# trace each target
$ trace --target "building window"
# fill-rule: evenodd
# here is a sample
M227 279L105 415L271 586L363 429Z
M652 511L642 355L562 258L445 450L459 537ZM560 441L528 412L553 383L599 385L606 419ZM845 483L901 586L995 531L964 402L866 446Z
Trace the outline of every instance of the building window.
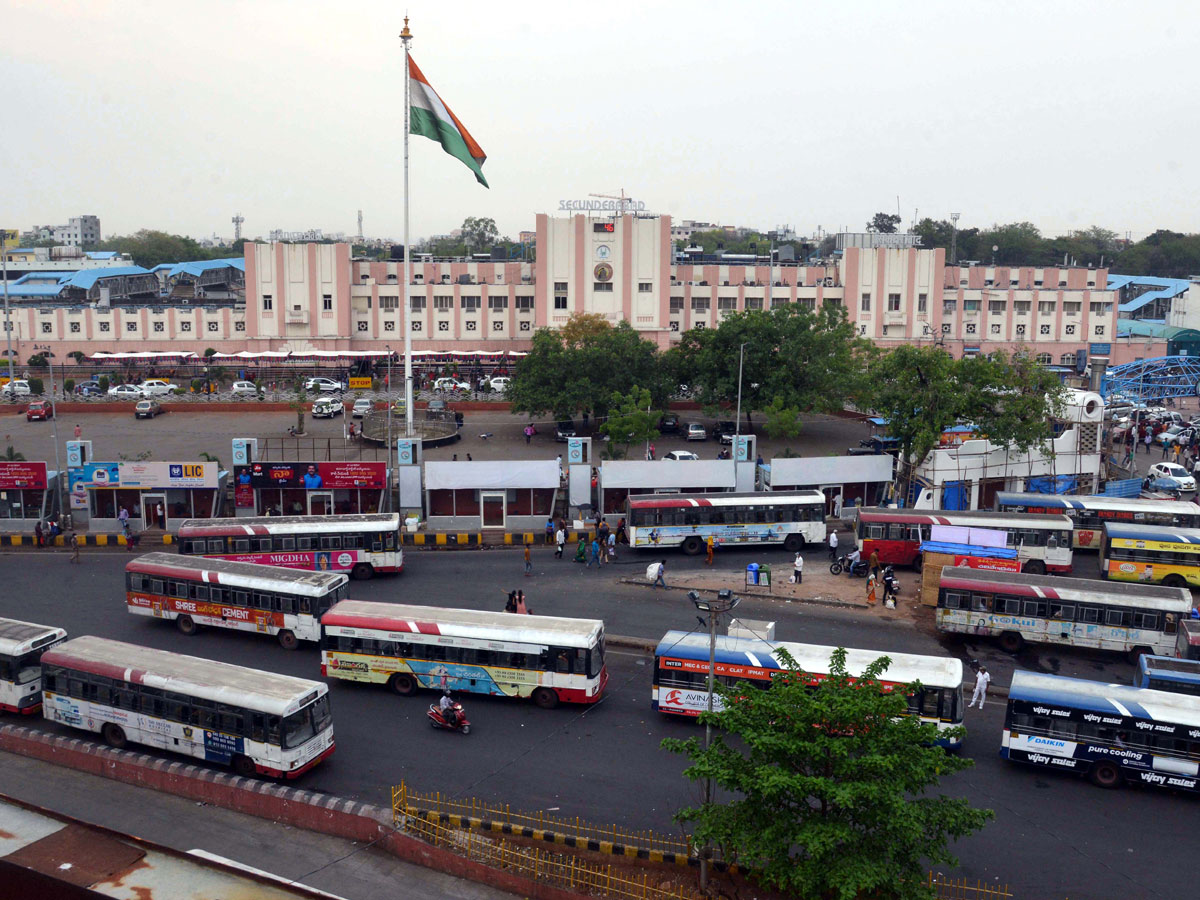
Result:
M717 307L719 311L732 311L736 310L737 301L736 297L722 296L718 298L718 303Z
M411 331L418 332L422 330L422 322L418 320L411 321Z
M1075 353L1065 353L1060 356L1060 364L1067 366L1075 366Z
M437 322L438 327L438 331L443 332L449 332L449 322L446 320L441 320Z
M273 309L273 299L272 295L262 295L262 307L264 311L269 311Z
M1105 333L1105 325L1095 325L1094 328L1094 336L1103 336Z
M127 332L135 332L138 330L136 321L126 321L125 325Z
M928 295L924 293L918 294L917 313L927 313L927 305Z
M478 311L481 305L480 296L462 296L460 299L460 305L462 310L467 311Z
M531 296L515 296L515 309L519 311L532 311L534 308L534 298Z
M523 332L527 332L531 330L531 322L527 320L519 322L519 330Z
M219 323L215 321L211 321L207 323L207 331L211 333L215 333L219 331Z
M1014 311L1017 316L1027 316L1031 310L1031 301L1014 301Z
M80 323L76 322L69 323L70 333L76 334L81 332L81 327Z
M1039 330L1040 335L1045 336L1051 336L1051 326L1048 324L1041 324Z
M164 332L165 328L165 323L157 321L153 322L153 331L157 333Z
M1052 356L1048 353L1041 353L1036 356L1036 360L1039 364L1044 365L1050 365L1052 362Z
M410 311L423 311L426 307L426 296L410 296ZM380 297L380 309L391 309L398 308L398 298L384 297Z
M861 295L861 300L860 309L864 312L869 312L871 308L871 296L868 292Z
M684 308L684 297L669 297L669 313L681 313Z
M333 307L333 299L331 294L324 294L322 298L322 307L323 311L332 311Z
M1092 302L1090 305L1090 314L1095 315L1110 314L1112 311L1112 304L1104 302Z
M180 332L190 332L192 328L192 323L189 321L181 321L179 324ZM243 324L242 322L243 328L244 331L244 321Z
M1068 336L1074 336L1076 333L1076 325L1072 324L1065 326L1065 334Z
M51 334L53 329L52 328L52 322L41 322L41 332L45 334Z
M613 292L613 286L611 282L594 282L593 287L593 292Z
M1056 305L1054 301L1039 301L1038 310L1040 315L1052 315L1055 313Z
M369 323L365 320L361 320L357 322L357 332L367 332L369 328Z
M433 297L434 310L449 311L453 309L453 296L437 295Z
M957 310L957 300L949 300L943 302L943 314L954 314Z
M991 324L991 334L995 335L999 335L1001 332L1001 326L998 324Z
M507 296L490 296L488 306L489 310L496 311L502 311L508 309L508 300Z
M1007 308L1007 302L1004 300L990 300L988 306L989 312L993 314L1003 314Z
M565 293L568 289L568 282L554 282L554 292L561 292Z
M554 296L554 310L567 310L567 296Z
M472 319L465 322L465 331L473 331L477 330L477 322Z
M1064 313L1068 316L1078 316L1081 311L1081 302L1064 302L1063 307Z
M493 320L492 323L492 330L498 332L504 330L504 324L503 320Z
M387 320L383 322L384 330L390 332L395 330L395 320Z
M639 292L652 292L652 282L639 282L638 289Z
M976 332L976 326L973 322L966 325L966 333L973 336Z
M747 297L744 302L744 308L747 310L762 310L763 306L763 298L757 297L753 298Z
M679 331L679 321L672 321L669 323L670 327L670 331L675 332Z
M243 332L246 330L245 321L236 321L235 324L235 331L239 332Z
M691 300L691 308L693 312L707 312L710 307L710 300L706 297L693 297Z
M966 299L964 302L964 312L979 312L981 301L977 299Z
M890 293L888 296L888 312L899 312L901 307L901 294L897 293Z

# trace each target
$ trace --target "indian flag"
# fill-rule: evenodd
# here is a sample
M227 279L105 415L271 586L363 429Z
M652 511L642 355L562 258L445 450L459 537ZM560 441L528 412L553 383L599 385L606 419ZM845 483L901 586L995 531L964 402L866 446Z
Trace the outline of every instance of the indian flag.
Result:
M467 130L430 85L410 55L409 60L410 88L410 133L424 136L440 143L445 152L458 159L474 172L477 181L485 187L489 186L480 169L487 156Z

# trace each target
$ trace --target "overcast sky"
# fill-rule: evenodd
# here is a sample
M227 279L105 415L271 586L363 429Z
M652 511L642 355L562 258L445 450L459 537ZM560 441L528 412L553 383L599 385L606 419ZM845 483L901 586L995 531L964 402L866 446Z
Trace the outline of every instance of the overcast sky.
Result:
M1158 227L1197 232L1195 196L1200 192L1200 118L1193 113L1198 6L1194 3L1056 2L629 3L409 1L414 55L429 81L487 152L485 191L463 166L426 138L412 138L412 230L414 237L448 231L470 215L489 216L511 237L564 200L624 190L653 210L676 217L766 228L788 223L798 231L861 229L875 211L900 209L906 228L915 211L942 219L957 210L963 227L1027 219L1051 234L1096 224L1138 237ZM5 121L0 131L0 225L25 229L83 213L99 214L105 236L151 227L198 237L232 234L231 216L242 213L247 236L311 228L354 234L359 207L368 237L402 234L402 3L295 0L208 0L139 2L0 0Z

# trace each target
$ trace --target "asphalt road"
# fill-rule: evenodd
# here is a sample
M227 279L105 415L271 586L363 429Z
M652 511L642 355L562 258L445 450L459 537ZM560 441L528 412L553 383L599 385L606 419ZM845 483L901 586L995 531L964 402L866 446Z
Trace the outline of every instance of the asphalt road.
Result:
M695 734L693 723L662 718L649 709L650 659L637 653L614 650L609 655L610 681L605 700L589 708L563 706L548 712L519 701L467 698L473 730L469 737L429 729L423 715L434 694L399 699L381 689L335 682L331 687L338 752L301 782L304 787L386 805L390 786L403 779L416 789L509 803L516 807L627 827L673 831L673 811L699 800L699 790L681 777L684 761L658 749L663 737ZM958 845L963 876L1011 884L1020 898L1183 897L1195 890L1189 865L1176 863L1190 858L1194 798L1134 787L1110 793L1067 775L1017 767L997 758L1004 702L994 699L983 712L969 711L966 746L977 765L945 782L945 790L997 811L996 822ZM410 552L403 576L353 584L353 595L364 599L500 609L507 587L524 588L536 613L604 618L609 632L657 640L668 628L699 629L695 611L680 590L666 592L618 583L617 577L643 571L646 559L634 555L599 573L538 549L532 578L524 578L519 554L508 551ZM306 677L319 677L316 650L283 651L273 640L210 629L188 639L165 623L132 616L124 612L122 568L128 556L110 552L85 554L83 565L69 566L65 552L0 554L5 578L0 614L64 625L74 635L89 633ZM747 618L775 620L778 638L874 649L977 657L989 664L998 685L1007 684L1013 666L1127 683L1133 668L1119 657L1054 648L1028 648L1014 660L992 644L937 637L900 614L892 619L823 606L748 597L738 611ZM732 551L722 561L734 579L751 556ZM701 565L700 561L668 556L668 576ZM855 594L862 582L846 582Z

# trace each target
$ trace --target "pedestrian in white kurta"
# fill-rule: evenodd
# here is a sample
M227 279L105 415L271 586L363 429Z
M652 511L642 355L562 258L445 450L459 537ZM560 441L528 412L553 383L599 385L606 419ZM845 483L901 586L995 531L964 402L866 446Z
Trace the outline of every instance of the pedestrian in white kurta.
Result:
M991 677L985 666L980 666L976 673L976 681L974 690L971 701L968 705L968 709L978 703L978 708L982 709L986 697L986 693Z

